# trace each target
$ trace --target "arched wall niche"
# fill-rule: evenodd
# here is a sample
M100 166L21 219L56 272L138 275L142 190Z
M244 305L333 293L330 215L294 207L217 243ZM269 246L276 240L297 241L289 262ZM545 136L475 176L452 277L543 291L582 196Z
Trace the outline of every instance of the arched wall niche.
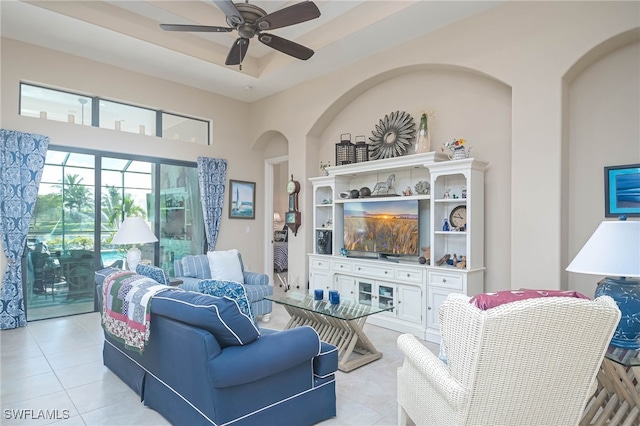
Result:
M283 142L286 147L288 141L284 134L277 130L267 130L257 137L251 146L251 149L255 151L264 151L270 149L282 150ZM286 155L286 151L284 152L277 155Z
M320 175L319 161L335 163L335 144L339 142L341 133L350 133L354 142L357 135L365 135L368 142L372 131L381 118L394 111L405 111L413 117L417 129L422 112L428 110L435 113L435 118L430 121L431 149L440 151L443 142L457 138L466 138L474 157L490 163L490 167L486 174L485 252L487 291L510 288L510 233L504 231L510 229L511 123L511 87L488 75L463 67L444 65L420 65L395 69L378 75L359 84L339 97L315 122L308 135L308 154L315 157L309 176Z
M402 76L408 74L419 72L425 72L441 70L462 71L473 74L500 81L496 78L482 72L473 69L455 65L443 64L420 64L401 67L383 72L365 80L340 95L318 118L308 132L308 138L317 138L321 137L324 130L328 125L340 112L344 108L361 95L371 89L385 82Z
M563 268L568 265L603 220L616 220L604 216L604 166L640 163L640 27L607 39L584 54L567 72L564 77L563 151L566 155L563 162L563 200ZM563 272L568 288L592 296L599 276Z

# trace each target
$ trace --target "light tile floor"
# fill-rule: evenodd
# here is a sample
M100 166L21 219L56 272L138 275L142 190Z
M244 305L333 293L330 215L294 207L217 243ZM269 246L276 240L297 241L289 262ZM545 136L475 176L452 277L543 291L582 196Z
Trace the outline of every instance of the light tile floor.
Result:
M169 424L162 416L142 404L137 395L102 364L102 344L103 336L98 312L82 315L31 322L24 328L0 331L0 424L5 425L145 425L161 426ZM329 426L345 425L368 426L395 425L397 421L396 386L396 371L404 359L396 346L397 332L366 324L365 331L376 347L384 354L383 358L349 373L337 372L336 378L337 398L337 417L320 423ZM260 325L275 329L283 329L289 316L281 306L275 304L271 322ZM436 354L439 346L425 342L426 346ZM48 410L46 418L37 418L41 410ZM21 419L14 417L20 413L29 417ZM283 290L275 287L276 293Z

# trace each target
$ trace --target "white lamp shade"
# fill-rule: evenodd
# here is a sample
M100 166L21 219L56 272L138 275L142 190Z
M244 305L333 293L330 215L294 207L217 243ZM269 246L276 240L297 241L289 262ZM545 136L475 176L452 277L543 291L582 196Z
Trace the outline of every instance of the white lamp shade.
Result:
M129 217L124 220L115 236L113 237L112 242L114 244L140 244L154 242L158 241L158 240L142 217Z
M640 221L603 221L591 237L565 270L572 272L605 276L632 277L640 277Z
M274 222L281 222L282 220L282 219L279 213L278 212L274 212Z

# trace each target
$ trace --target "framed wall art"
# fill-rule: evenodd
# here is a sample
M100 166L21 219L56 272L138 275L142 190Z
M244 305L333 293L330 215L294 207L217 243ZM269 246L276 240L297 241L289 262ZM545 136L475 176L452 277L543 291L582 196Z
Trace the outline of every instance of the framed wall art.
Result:
M255 219L255 182L251 182L234 180L230 180L229 191L229 218L236 219Z
M621 215L625 215L631 217L640 217L640 164L633 164L629 165L611 166L604 168L605 176L605 217L616 217Z

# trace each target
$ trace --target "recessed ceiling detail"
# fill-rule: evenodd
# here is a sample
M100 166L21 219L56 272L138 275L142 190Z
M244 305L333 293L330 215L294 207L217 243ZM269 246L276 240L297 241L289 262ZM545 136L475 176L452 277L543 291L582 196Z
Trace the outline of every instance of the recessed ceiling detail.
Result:
M271 34L263 33L263 31L287 27L318 18L321 14L319 9L313 2L309 1L295 4L268 14L260 7L247 3L239 3L235 4L230 0L213 0L226 15L226 21L229 27L225 27L198 25L160 24L161 29L168 31L211 32L226 32L237 31L239 36L233 44L227 56L225 65L241 65L249 46L250 39L257 35L260 42L270 47L295 58L303 60L309 59L314 53L312 49L284 38Z

